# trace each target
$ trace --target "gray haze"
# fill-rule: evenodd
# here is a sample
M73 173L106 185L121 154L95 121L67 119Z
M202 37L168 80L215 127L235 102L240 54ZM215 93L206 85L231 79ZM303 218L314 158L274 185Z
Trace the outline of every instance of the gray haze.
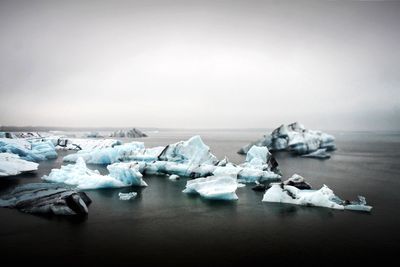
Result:
M0 0L0 125L85 126L113 126L212 128L255 128L272 127L298 120L310 128L356 130L400 130L400 2L224 1L15 1Z

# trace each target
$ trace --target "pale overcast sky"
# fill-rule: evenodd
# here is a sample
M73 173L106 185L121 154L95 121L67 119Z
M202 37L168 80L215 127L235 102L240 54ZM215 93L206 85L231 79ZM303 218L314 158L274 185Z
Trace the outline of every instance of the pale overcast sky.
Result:
M271 128L294 121L300 121L311 128L355 130L387 130L400 129L400 2L292 1L50 1L8 1L0 0L0 125L180 127L191 128Z

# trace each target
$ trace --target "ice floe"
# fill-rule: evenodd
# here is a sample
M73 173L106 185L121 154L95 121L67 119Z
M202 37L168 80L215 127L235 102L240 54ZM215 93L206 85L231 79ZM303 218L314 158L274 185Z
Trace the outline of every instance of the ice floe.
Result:
M33 162L28 161L21 159L18 155L9 153L0 153L0 177L17 175L24 172L29 172L34 171L38 169L38 164Z
M241 148L238 152L240 154L247 154L249 150L253 145L260 146L265 146L274 151L281 150L288 150L300 155L308 154L319 149L325 149L325 152L331 150L335 150L335 139L333 136L321 131L311 130L306 129L302 124L296 122L288 125L282 125L269 134L264 135L262 138ZM308 156L311 157L327 158L327 156L322 153L324 151L320 151Z
M52 136L46 139L49 140L54 144L57 150L83 150L88 151L88 150L108 148L123 144L120 140L111 139L92 139L76 138L72 138L60 136Z
M110 173L109 175L102 175L96 170L92 170L87 167L83 158L78 158L75 164L71 164L63 166L59 169L52 169L49 175L42 176L43 180L51 182L63 183L75 186L79 189L117 188L135 185L140 186L146 186L146 183L142 179L142 175L137 171L133 164L128 165L116 164L106 166Z
M31 183L29 184L25 184L17 187L9 194L1 197L0 202L0 207L15 208L21 211L29 213L42 214L65 215L86 215L88 212L88 207L91 202L90 198L83 192L78 192L58 184L40 183Z
M276 202L308 206L316 206L342 210L349 210L364 211L369 212L373 207L366 205L365 197L359 197L359 201L344 201L334 194L332 190L325 185L323 185L321 189L317 190L305 189L300 189L294 185L298 182L293 185L289 185L289 182L284 183L273 183L271 187L266 191L263 197L262 201L267 202ZM298 177L294 177L296 178L291 181L298 179L302 180Z
M229 176L212 176L204 178L199 178L192 180L187 181L186 187L182 192L190 194L196 193L203 197L207 199L222 200L237 200L238 198L236 194L236 189L238 188L238 184L237 180Z

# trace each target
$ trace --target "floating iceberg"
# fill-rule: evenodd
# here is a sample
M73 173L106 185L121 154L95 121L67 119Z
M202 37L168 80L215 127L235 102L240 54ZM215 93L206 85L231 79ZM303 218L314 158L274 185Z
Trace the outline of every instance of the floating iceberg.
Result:
M53 144L53 143L47 140L40 140L34 139L30 140L22 139L18 139L0 138L0 152L12 153L19 155L22 159L30 161L36 161L34 162L57 158L57 153Z
M182 163L186 163L191 165L210 164L214 164L218 162L217 158L210 152L210 148L204 144L200 136L192 136L188 141L182 141L166 146L165 148L157 158L162 161L166 161Z
M119 199L122 200L127 201L125 200L129 200L136 197L137 195L137 193L135 192L123 193L121 192L117 195L119 195Z
M14 154L6 153L0 153L0 177L3 176L10 176L17 175L24 172L29 172L34 171L38 169L38 164L33 162L28 161L21 159L18 155Z
M174 181L178 180L181 178L177 175L170 175L169 178L169 180Z
M332 190L325 185L321 189L317 190L300 189L294 186L288 185L283 184L285 183L274 183L265 193L262 201L267 202L276 202L308 206L316 206L329 208L333 209L348 210L365 211L369 212L373 207L366 205L365 197L359 197L360 201L355 201L351 202L342 200L334 194Z
M110 173L109 175L102 175L96 170L91 170L87 167L83 158L78 158L75 164L71 164L63 166L59 169L53 169L48 176L43 176L42 179L50 182L64 183L70 185L77 186L78 189L87 189L110 188L116 188L130 186L134 185L139 186L148 186L142 179L142 174L136 170L135 164L127 163L113 164L106 167Z
M139 130L139 129L134 128L132 129L126 130L122 130L116 131L110 134L110 137L118 137L125 138L123 137L132 138L138 138L147 137L147 135Z
M28 213L63 215L86 215L88 212L88 206L91 202L90 198L83 192L79 192L63 187L59 184L37 183L32 183L16 187L9 195L3 196L0 200L0 207L15 208Z
M81 150L76 153L65 156L63 160L66 162L77 162L78 158L82 158L86 163L95 164L105 164L103 165L119 162L125 160L131 159L130 157L141 150L143 151L145 150L143 142L132 142L121 145L117 145L113 147L101 148L89 149Z
M203 197L207 199L222 200L237 200L238 198L235 192L238 187L238 183L237 180L229 176L212 176L205 178L199 178L192 180L187 181L186 187L183 191L183 193L187 193L191 194L196 193Z
M336 149L334 144L335 138L331 135L320 131L308 130L300 123L296 122L288 125L282 125L270 134L265 135L260 139L255 142L241 148L238 152L240 154L247 154L249 150L253 145L260 146L265 146L274 151L281 150L289 150L301 155L307 154L318 150L319 149L324 149L327 151ZM310 156L311 157L319 155L322 157L322 151Z

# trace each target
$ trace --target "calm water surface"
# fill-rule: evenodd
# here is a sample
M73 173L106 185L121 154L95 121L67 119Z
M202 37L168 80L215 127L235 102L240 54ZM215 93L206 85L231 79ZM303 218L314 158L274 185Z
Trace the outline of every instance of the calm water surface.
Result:
M239 200L235 202L210 201L181 193L186 183L185 179L174 182L162 176L146 176L147 188L133 188L93 190L87 192L93 201L87 218L73 219L35 216L8 209L0 209L0 261L7 264L40 262L44 265L113 265L158 266L162 265L185 266L199 265L212 266L254 265L258 263L265 265L275 262L298 264L305 263L320 264L324 262L332 263L367 262L373 259L387 260L396 257L399 249L400 235L398 229L400 225L399 207L400 201L400 133L344 133L336 132L338 149L329 160L302 159L283 152L275 154L285 178L297 173L305 177L316 189L326 183L338 195L346 199L354 199L359 194L364 195L374 208L371 214L261 202L263 193L253 191L250 186L236 190ZM177 131L154 132L150 137L142 139L147 147L169 144L199 134L217 157L221 158L226 155L232 162L241 163L245 157L235 153L241 146L262 136L263 131L199 131L195 130ZM41 176L62 165L62 156L69 152L60 152L58 159L41 163L38 172L0 180L0 194L6 193L18 184L40 181ZM129 201L120 201L117 193L135 191L139 193L136 199ZM106 174L104 166L89 166Z

